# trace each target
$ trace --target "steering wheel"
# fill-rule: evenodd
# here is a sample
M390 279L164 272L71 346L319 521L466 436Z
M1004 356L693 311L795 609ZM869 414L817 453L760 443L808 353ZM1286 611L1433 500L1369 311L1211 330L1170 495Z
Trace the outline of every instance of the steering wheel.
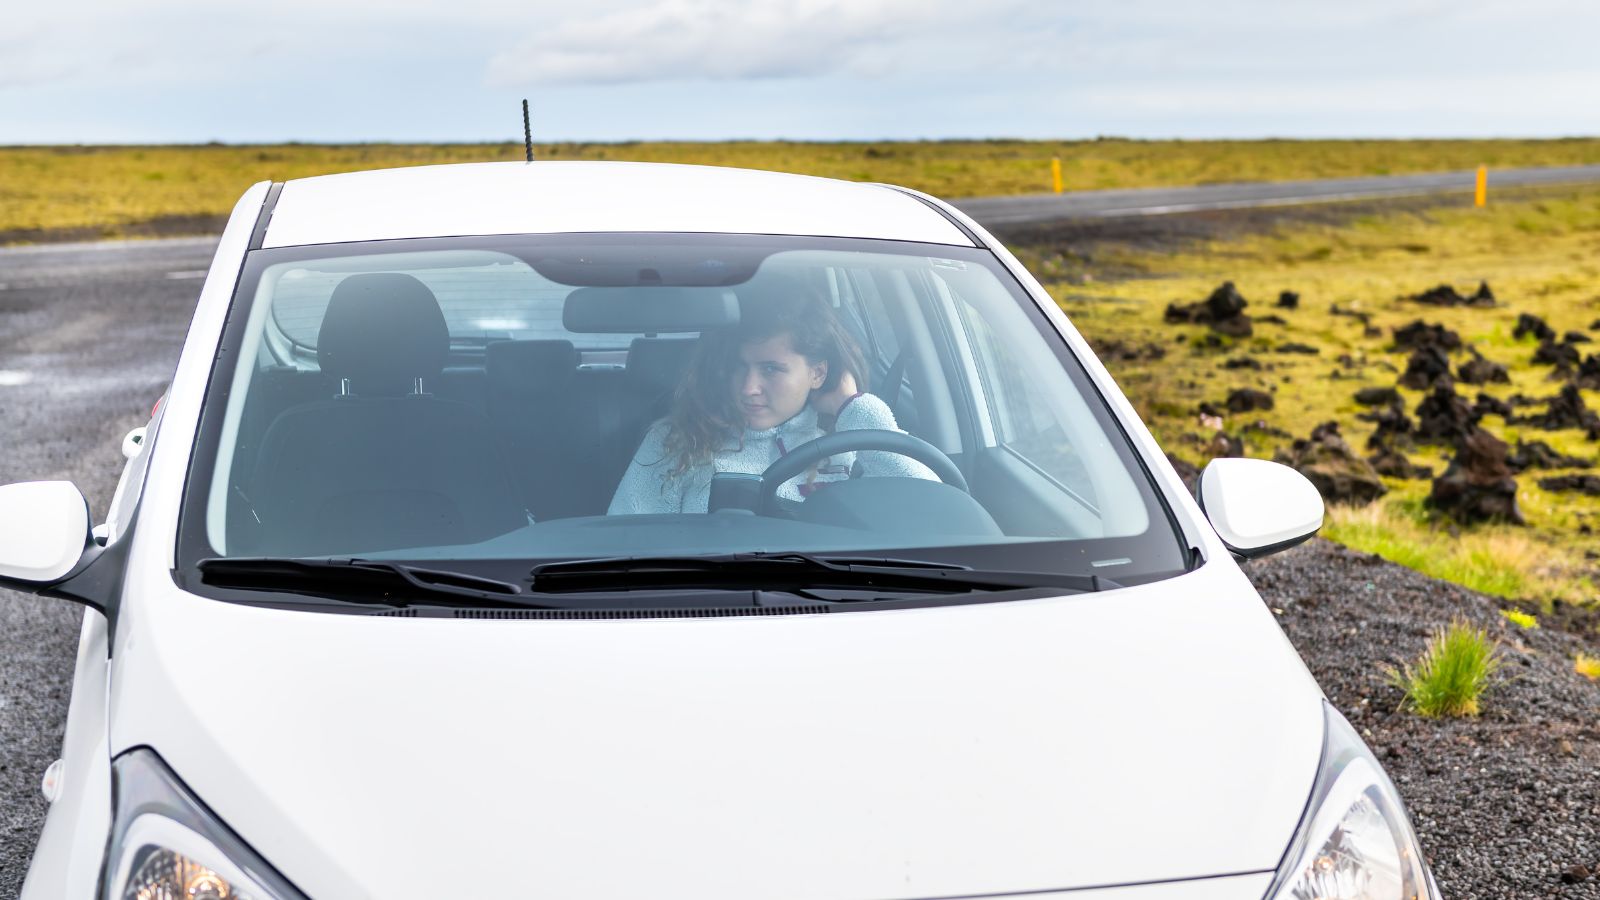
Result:
M938 448L919 438L902 432L876 429L852 429L828 434L794 448L767 467L762 474L756 509L758 515L771 516L777 509L777 490L784 483L824 459L846 451L885 451L897 453L927 465L944 483L970 493L966 480L954 462Z

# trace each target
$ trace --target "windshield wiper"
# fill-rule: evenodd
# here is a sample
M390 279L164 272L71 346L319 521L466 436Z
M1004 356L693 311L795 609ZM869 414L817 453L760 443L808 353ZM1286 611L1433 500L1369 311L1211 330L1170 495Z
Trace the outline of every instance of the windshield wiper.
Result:
M417 605L522 608L549 608L548 604L526 599L521 585L459 572L418 567L393 562L355 558L304 559L269 557L207 558L196 563L204 583L218 587L290 593L333 598L345 602L402 607Z
M612 557L543 564L531 569L531 589L542 594L656 588L746 588L768 590L791 590L813 588L874 589L936 593L959 593L1012 590L1022 588L1051 588L1073 593L1097 592L1122 586L1101 576L1069 573L977 570L967 566L919 560L814 555L796 552L744 553L704 556Z
M830 603L864 602L882 598L870 596L828 596L810 591L915 593L948 595L1047 588L1054 592L1081 593L1112 589L1122 585L1099 576L1067 573L976 570L967 566L907 559L812 555L795 552L700 556L610 557L541 564L530 571L530 586L465 573L363 558L209 558L196 563L203 582L216 587L306 595L343 602L401 608L413 606L489 608L568 609L575 607L552 599L555 595L691 589L768 591L797 594ZM695 605L729 605L696 598ZM622 601L618 607L636 608L640 601ZM754 596L744 604L762 605ZM664 606L684 605L684 599Z

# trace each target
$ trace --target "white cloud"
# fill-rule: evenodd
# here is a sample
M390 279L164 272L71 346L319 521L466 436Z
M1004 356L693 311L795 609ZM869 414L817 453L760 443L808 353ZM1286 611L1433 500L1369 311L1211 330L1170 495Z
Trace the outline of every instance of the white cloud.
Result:
M840 74L871 75L891 72L913 43L936 23L941 31L976 15L950 0L763 0L754 3L737 0L658 0L649 6L567 21L537 30L512 47L491 56L485 77L493 87L533 84L610 84L680 80L729 80L819 76Z

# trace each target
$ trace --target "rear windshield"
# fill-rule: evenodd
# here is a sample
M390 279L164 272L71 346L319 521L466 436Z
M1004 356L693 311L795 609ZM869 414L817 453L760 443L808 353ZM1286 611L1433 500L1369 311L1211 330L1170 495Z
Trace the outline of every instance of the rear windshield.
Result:
M867 553L1092 574L1131 584L1182 570L1185 557L1171 518L1113 418L1059 335L988 251L898 242L711 235L544 236L379 242L253 251L248 259L211 386L185 500L181 544L183 565L214 556L537 562L605 557L696 556L751 552Z
M562 327L562 308L571 287L552 281L512 254L467 249L390 255L380 264L403 271L422 282L436 298L453 343L471 345L500 340L565 340L581 342L587 348L626 349L630 339L626 334L575 334ZM273 327L299 350L315 353L318 335L333 289L353 272L330 260L308 265L287 264L269 274L275 285L271 299ZM368 268L375 260L361 256L348 263ZM381 271L385 269L361 268L354 271Z

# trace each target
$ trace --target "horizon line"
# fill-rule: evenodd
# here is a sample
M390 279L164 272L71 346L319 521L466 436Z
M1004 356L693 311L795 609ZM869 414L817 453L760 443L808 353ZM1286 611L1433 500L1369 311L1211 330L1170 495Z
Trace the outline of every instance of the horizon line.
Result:
M1600 139L1600 134L1576 134L1553 136L1502 135L1494 136L1381 136L1304 137L1282 136L1244 137L1137 137L1121 135L1098 135L1091 137L1030 138L997 136L977 137L865 138L765 138L743 137L716 138L534 139L535 146L630 146L644 144L939 144L962 143L1081 144L1121 142L1132 143L1339 143L1362 142L1393 143L1416 142L1575 142ZM113 148L321 146L325 147L422 145L429 146L523 146L521 138L466 140L438 140L375 138L347 140L317 139L289 139L265 141L232 141L224 140L148 142L24 142L0 144L0 150L72 148L90 149Z

